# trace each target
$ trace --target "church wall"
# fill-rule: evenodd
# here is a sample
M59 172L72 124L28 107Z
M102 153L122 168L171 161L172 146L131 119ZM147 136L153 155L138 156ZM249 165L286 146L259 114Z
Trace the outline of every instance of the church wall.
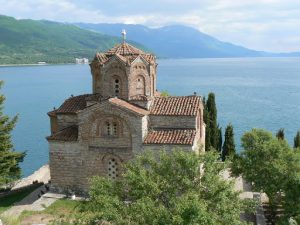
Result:
M77 142L67 142L53 141L49 141L49 162L51 177L51 182L52 186L56 188L59 187L60 189L58 191L70 189L75 190L80 188L78 184L78 175L80 172L81 163L81 159L80 155L82 150Z
M137 59L131 66L130 73L128 77L129 89L129 96L143 95L150 96L151 96L151 79L149 75L148 67L141 59Z
M189 151L193 151L193 146L189 145L175 145L159 144L150 144L148 145L143 145L143 152L148 151L152 151L156 152L164 150L167 151L178 150Z
M120 81L120 90L119 97L127 99L128 97L128 82L125 65L116 59L112 59L108 64L101 68L101 74L102 74L100 83L99 88L102 91L98 91L103 95L112 97L115 96L115 91L114 93L115 87L114 80L117 79Z
M58 131L58 125L57 116L50 116L50 128L51 134L53 134Z
M87 143L91 146L120 147L131 147L132 152L139 152L144 138L147 133L148 121L147 116L140 116L126 110L121 109L107 102L102 104L96 105L84 111L79 114L79 140ZM107 137L102 137L97 134L97 125L101 120L106 121L105 117L106 118L110 118L118 120L122 122L123 124L121 128L123 134L121 138Z
M128 160L132 159L133 155L131 149L117 148L95 147L89 146L86 150L82 152L81 158L83 159L82 169L80 174L80 178L78 180L78 184L82 190L87 191L89 187L89 178L99 175L100 176L108 176L109 168L108 162L111 158L117 161L118 172L118 178L122 172L122 164L128 162Z
M57 117L57 124L58 130L61 130L72 125L73 125L77 124L77 115L73 114L58 114Z
M192 116L160 116L150 115L150 127L154 129L157 128L173 128L192 129L196 129L196 117Z

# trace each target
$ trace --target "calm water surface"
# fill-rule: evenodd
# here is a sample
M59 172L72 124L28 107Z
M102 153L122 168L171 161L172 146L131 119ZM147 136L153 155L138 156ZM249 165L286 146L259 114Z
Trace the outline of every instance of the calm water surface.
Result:
M159 60L157 85L159 90L167 90L173 95L190 95L195 91L201 95L206 95L212 91L216 96L219 123L224 128L230 122L234 125L236 141L239 149L241 135L253 127L266 128L274 133L280 128L284 128L288 140L292 145L292 140L300 126L300 58L237 58L233 59L177 59ZM5 86L1 91L6 95L5 112L10 116L19 114L19 121L13 133L13 139L16 150L27 151L27 155L25 161L22 165L24 176L28 175L48 161L48 148L45 136L49 135L49 119L46 113L59 105L72 94L76 95L91 92L91 77L88 65L57 65L49 66L0 67L0 79L5 81Z

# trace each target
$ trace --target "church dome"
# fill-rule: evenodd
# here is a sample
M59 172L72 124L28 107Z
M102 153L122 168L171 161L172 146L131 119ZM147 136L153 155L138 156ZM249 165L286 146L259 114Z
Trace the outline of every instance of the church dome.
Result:
M108 56L115 55L119 54L117 55L127 56L136 55L145 54L144 52L137 48L125 42L122 43L112 48L104 54Z

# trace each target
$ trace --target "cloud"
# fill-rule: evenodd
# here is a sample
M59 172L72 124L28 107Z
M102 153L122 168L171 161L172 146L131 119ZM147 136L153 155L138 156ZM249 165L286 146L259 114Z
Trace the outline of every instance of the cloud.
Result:
M300 45L299 41L300 33L300 0L241 0L237 1L229 0L175 0L154 0L150 1L146 0L118 0L114 1L108 0L40 0L25 0L21 1L13 0L0 0L1 7L0 14L10 15L19 18L46 19L64 22L119 23L142 24L153 27L175 24L183 24L192 26L206 33L216 37L222 40L238 44L258 50L262 50L279 52L292 51L300 51Z

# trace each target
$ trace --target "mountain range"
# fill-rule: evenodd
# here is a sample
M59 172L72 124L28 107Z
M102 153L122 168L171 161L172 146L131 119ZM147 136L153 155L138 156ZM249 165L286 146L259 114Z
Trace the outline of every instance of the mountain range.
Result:
M149 51L162 58L191 58L232 57L261 57L270 56L274 57L281 56L300 56L300 52L288 53L272 53L252 50L244 47L221 41L198 30L191 27L180 25L167 26L158 28L151 28L141 25L115 24L100 23L98 24L82 23L70 24L41 20L34 20L26 19L18 20L12 17L4 16L0 16L0 64L17 64L36 63L39 61L44 61L48 63L73 63L76 57L80 58L85 57L91 59L97 51L104 51L121 42L121 30L126 28L128 42L139 48Z
M121 38L94 32L82 29L75 25L41 20L37 21L28 19L22 20L17 20L14 18L0 15L0 64L25 64L36 63L40 61L44 61L48 63L74 63L76 57L82 58L80 57L92 58L97 51L104 51L121 42ZM140 48L145 49L145 47L137 43L130 42Z

